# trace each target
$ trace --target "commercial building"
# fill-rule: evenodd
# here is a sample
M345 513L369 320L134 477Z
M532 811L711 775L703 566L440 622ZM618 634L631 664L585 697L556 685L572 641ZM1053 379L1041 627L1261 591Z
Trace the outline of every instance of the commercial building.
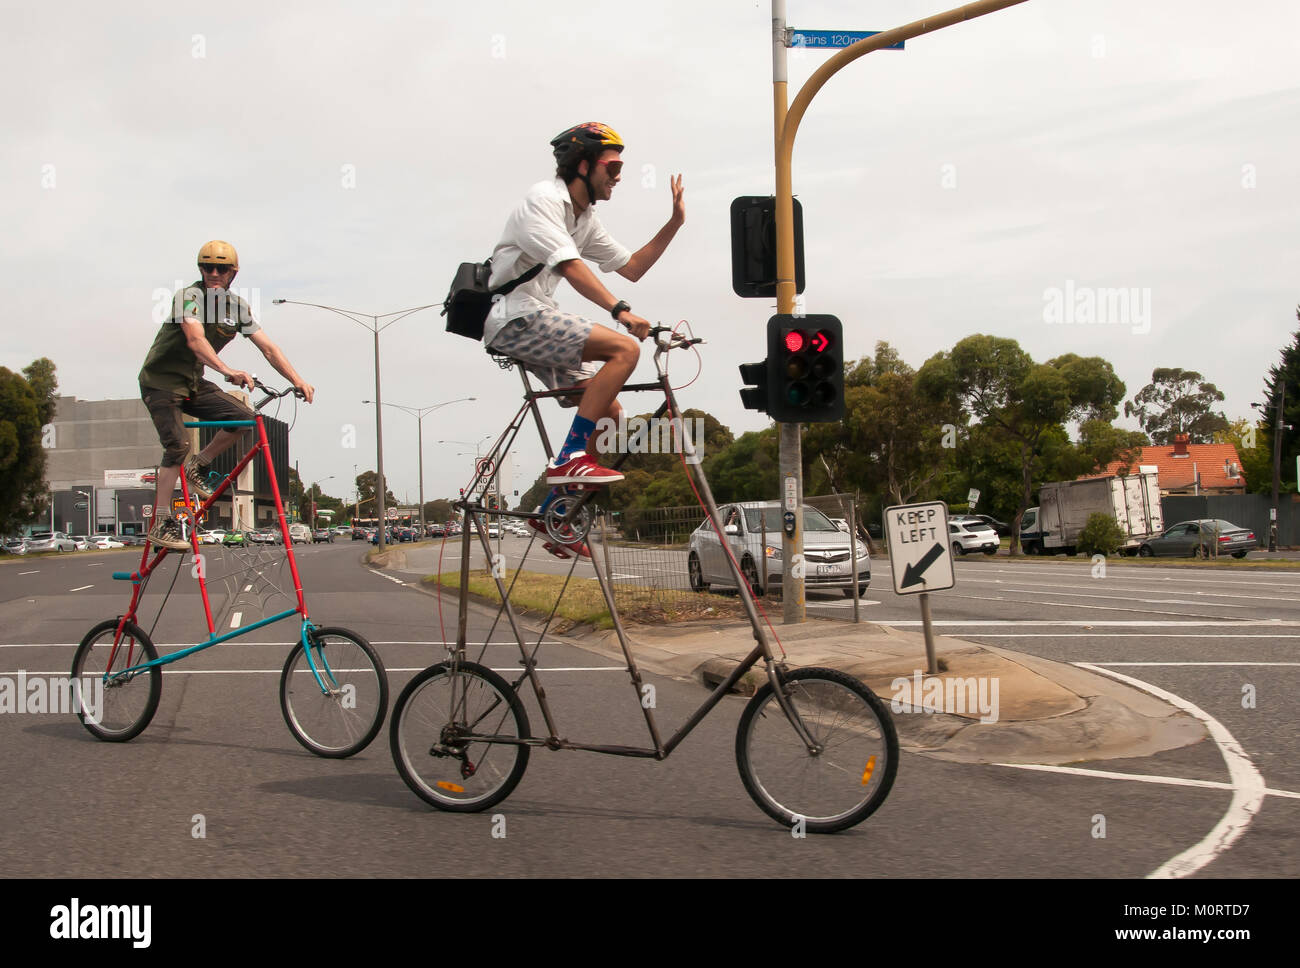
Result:
M59 396L54 418L43 437L48 444L46 478L53 498L48 521L33 522L33 529L63 530L71 534L141 533L147 530L147 513L156 495L152 483L162 451L154 425L141 399L82 401L73 396ZM205 526L245 529L268 526L275 521L275 504L264 462L259 458L238 477L233 496L227 491L210 512ZM282 502L288 499L289 467L288 426L275 418L263 417ZM235 447L213 462L213 470L229 474L243 451ZM192 454L202 448L217 432L212 428L190 428ZM234 395L248 402L243 393Z

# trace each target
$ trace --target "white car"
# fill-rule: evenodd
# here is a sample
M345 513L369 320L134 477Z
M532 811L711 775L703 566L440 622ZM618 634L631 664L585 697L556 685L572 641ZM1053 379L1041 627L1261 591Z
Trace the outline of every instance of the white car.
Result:
M30 535L26 543L27 550L31 552L54 551L60 552L76 550L76 544L65 532L36 532Z
M756 594L763 594L761 562L766 559L767 583L778 590L783 580L783 508L776 502L743 502L719 507L719 521L722 525L726 543L746 580ZM853 595L853 562L856 557L859 594L865 593L870 581L870 561L867 547L859 541L851 549L849 536L840 530L820 511L805 506L803 521L806 590L840 589L847 598ZM715 588L734 588L735 581L721 540L707 518L691 535L687 564L690 585L693 591L703 592Z
M199 532L199 540L201 544L223 544L226 534L225 529L211 529Z
M108 550L127 547L124 543L116 540L111 536L107 535L98 535L90 538L89 543L90 547L100 550Z
M969 551L976 551L991 555L996 553L1000 544L1000 540L993 527L977 519L965 518L963 519L949 519L949 538L954 554L960 556Z

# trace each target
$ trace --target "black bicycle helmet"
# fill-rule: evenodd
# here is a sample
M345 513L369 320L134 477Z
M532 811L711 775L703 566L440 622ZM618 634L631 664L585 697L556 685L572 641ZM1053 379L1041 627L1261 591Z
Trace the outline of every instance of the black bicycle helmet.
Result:
M580 175L577 170L581 161L585 159L590 163L595 161L604 150L612 149L621 152L625 146L621 136L609 126L600 122L586 122L569 128L550 141L557 164L557 174L567 182L575 178L581 178L585 185L591 204L595 204L595 195L590 182L591 164L586 175Z

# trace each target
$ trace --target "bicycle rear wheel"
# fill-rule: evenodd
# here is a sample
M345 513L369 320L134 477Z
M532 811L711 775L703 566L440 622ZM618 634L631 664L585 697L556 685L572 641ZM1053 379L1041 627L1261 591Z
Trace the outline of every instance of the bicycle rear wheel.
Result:
M281 708L286 724L299 743L314 754L329 758L344 758L363 750L379 732L387 709L388 687L386 672L379 656L365 639L350 630L339 628L321 628L309 633L311 648L310 660L301 640L291 650L283 669L280 687ZM312 673L313 662L320 677Z
M818 748L811 753L781 708L770 682L761 687L744 709L737 731L736 756L743 785L761 809L779 822L790 827L801 820L808 832L828 833L846 829L864 820L884 802L895 779L899 753L895 729L886 707L864 684L846 673L827 668L802 668L782 677L793 706Z
M119 619L107 619L93 627L83 638L74 656L71 674L76 714L87 730L100 739L111 742L124 742L133 738L147 727L158 707L161 690L161 669L154 666L120 677L116 675L126 669L157 659L156 649L146 633L133 623L125 622L120 639L116 635Z
M439 663L418 674L404 689L394 706L390 735L393 760L404 781L418 796L439 809L456 812L478 812L505 800L521 779L528 762L530 747L513 741L531 736L525 710L513 688L494 671L472 662Z

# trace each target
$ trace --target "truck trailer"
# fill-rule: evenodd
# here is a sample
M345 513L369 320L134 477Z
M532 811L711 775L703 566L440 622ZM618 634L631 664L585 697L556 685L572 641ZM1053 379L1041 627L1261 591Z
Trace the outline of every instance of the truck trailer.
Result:
M1163 533L1163 521L1157 471L1153 469L1129 475L1049 483L1039 489L1040 506L1026 510L1021 532L1022 547L1026 554L1075 553L1079 537L1090 516L1096 512L1111 515L1126 536L1122 549L1128 554L1135 554L1142 541Z

